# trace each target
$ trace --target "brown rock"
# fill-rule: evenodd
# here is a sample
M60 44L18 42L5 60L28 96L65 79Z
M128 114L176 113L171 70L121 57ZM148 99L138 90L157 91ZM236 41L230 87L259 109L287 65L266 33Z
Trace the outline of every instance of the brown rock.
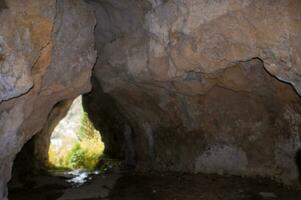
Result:
M92 67L95 61L96 55L94 48L94 39L93 32L95 24L95 18L88 5L82 1L51 1L45 0L39 1L33 0L24 2L20 0L6 0L8 9L2 10L0 14L0 54L6 57L0 64L0 102L0 153L0 199L4 199L7 194L6 189L6 184L9 179L14 158L25 142L42 129L54 105L60 101L67 99L71 99L90 90L90 76Z
M299 21L301 5L298 0L286 1L233 0L227 1L147 1L152 4L145 6L146 1L127 1L119 2L102 0L102 4L94 4L98 22L96 29L96 38L99 56L94 75L103 88L104 93L114 100L133 131L131 146L135 150L137 168L141 170L164 170L252 175L259 175L272 177L287 183L295 183L298 177L298 173L294 157L300 145L299 135L300 99L294 89L300 94L300 69L301 63L299 47L301 40L300 36L301 28ZM285 83L290 83L294 88Z
M128 0L124 1L112 0L94 0L88 1L94 7L95 13L82 1L67 0L63 1L31 0L27 2L19 0L6 0L8 9L1 9L0 16L0 93L0 198L5 196L5 185L9 179L11 167L14 157L26 141L43 128L51 127L49 115L58 102L75 97L90 90L89 80L96 55L94 47L96 41L98 57L93 76L95 80L95 89L86 99L88 109L93 117L97 127L105 129L106 139L114 153L126 154L129 163L135 164L138 170L180 171L214 173L225 173L251 176L259 175L274 178L283 182L293 184L297 182L298 173L294 157L300 146L300 122L301 66L300 48L301 44L301 2L297 0L265 0L242 0L216 1L194 0L180 1ZM96 14L95 42L93 35ZM115 135L118 141L112 142ZM109 118L104 114L110 112Z

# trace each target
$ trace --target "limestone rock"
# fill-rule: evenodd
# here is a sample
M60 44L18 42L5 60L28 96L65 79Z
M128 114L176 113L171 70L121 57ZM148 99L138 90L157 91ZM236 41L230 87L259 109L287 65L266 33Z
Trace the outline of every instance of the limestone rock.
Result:
M15 155L16 155L26 141L42 129L54 105L63 100L68 99L72 99L77 96L90 90L90 80L91 70L94 64L96 57L96 52L94 48L94 37L93 32L95 24L95 17L89 6L83 1L64 0L60 1L36 0L25 1L19 0L6 0L6 8L0 10L0 102L0 178L0 200L5 199L7 194L6 189L6 184L10 178L11 169Z
M245 175L259 175L272 177L287 183L296 183L298 175L294 157L301 145L300 136L300 98L294 90L301 94L300 76L301 64L300 50L301 40L301 29L300 18L301 2L297 0L287 1L236 0L222 1L189 0L149 1L118 1L101 0L93 1L98 23L96 29L96 39L99 57L93 74L101 86L105 95L113 99L122 115L133 130L131 148L135 149L137 168L143 170L166 170L196 172L225 173ZM233 169L233 162L238 165Z
M5 186L9 178L13 159L24 143L35 134L52 126L52 121L60 120L61 112L55 113L58 103L75 97L90 90L89 80L91 75L91 69L96 59L95 42L98 52L98 58L93 73L95 80L95 88L85 101L90 115L94 115L95 127L104 128L106 140L117 153L126 154L129 163L135 164L138 170L178 171L235 174L251 176L266 176L291 184L297 184L298 173L295 161L296 152L300 149L301 111L300 99L301 89L301 49L301 2L297 0L230 0L226 1L188 0L61 0L55 1L39 0L5 0L0 2L0 148L0 198L6 198ZM59 116L52 120L50 116ZM94 7L94 14L90 7ZM110 115L104 116L107 111Z

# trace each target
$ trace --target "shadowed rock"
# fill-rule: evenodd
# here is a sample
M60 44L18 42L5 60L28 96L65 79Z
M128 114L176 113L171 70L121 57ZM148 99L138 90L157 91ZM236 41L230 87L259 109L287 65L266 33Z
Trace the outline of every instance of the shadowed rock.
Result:
M301 149L299 149L296 154L295 160L296 158L296 164L298 169L299 175L299 180L301 184Z
M5 9L8 8L6 3L5 0L0 0L0 12L1 10L1 9Z

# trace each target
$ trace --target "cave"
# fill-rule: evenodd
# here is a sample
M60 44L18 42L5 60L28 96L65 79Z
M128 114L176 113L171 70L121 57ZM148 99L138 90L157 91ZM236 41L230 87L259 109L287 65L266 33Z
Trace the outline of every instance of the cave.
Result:
M2 0L0 6L0 200L47 199L53 200L98 199L122 200L219 199L229 200L258 199L301 200L301 103L300 99L301 91L301 2L297 0L284 1L238 0L221 1L191 0L70 0L42 1ZM86 182L79 186L70 184L70 178L49 174L49 147L53 130L64 117L78 96L82 96L82 106L93 126L98 130L105 145L104 152L106 159L100 159L97 165L99 172L89 174ZM15 180L24 181L23 185L15 186ZM27 181L27 177L35 181Z

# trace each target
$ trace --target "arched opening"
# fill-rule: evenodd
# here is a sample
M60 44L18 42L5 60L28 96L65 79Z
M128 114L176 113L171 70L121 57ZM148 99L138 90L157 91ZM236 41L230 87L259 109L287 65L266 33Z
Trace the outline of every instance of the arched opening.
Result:
M87 170L91 171L96 169L97 165L100 160L104 150L104 144L101 139L101 135L99 131L95 129L87 114L84 110L82 104L82 97L80 96L75 99L70 107L68 112L66 115L59 123L52 132L50 140L50 144L48 152L48 163L49 167L54 169L77 170Z
M124 169L124 143L123 138L113 134L120 134L120 130L109 128L117 121L104 113L103 117L110 119L112 124L105 125L99 121L99 117L92 122L89 117L96 114L87 108L89 107L87 98L93 94L94 89L91 93L69 100L64 100L56 104L53 108L43 129L26 143L15 159L13 167L12 178L9 184L9 199L29 199L53 198L57 196L72 196L74 192L63 192L67 188L74 188L79 194L82 191L77 189L89 184L94 178L99 181L103 176L110 177L107 182L103 180L108 187L112 187L112 180L117 178L120 170ZM102 111L108 114L110 109L115 108L111 105L112 101L108 101L97 111ZM99 195L108 195L108 189L105 188L90 194L84 194L92 197ZM97 129L95 128L94 123L97 123ZM103 136L102 127L105 131ZM110 130L114 132L109 134ZM28 195L23 196L24 193Z

